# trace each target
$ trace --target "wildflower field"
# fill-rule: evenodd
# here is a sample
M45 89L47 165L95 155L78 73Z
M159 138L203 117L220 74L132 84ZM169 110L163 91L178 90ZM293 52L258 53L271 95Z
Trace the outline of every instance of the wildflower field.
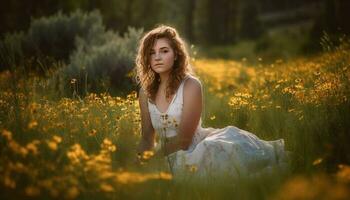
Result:
M260 64L251 66L244 60L240 61L199 59L191 61L196 73L202 82L204 94L203 126L219 128L231 125L247 130L266 140L284 138L286 150L290 152L290 169L288 173L277 176L260 177L254 180L223 180L219 182L208 183L176 182L162 159L152 157L152 151L142 156L148 161L139 165L135 164L136 148L140 135L140 114L136 90L125 97L112 96L107 93L96 94L90 93L84 97L75 95L70 98L56 98L55 91L50 85L52 80L19 71L5 71L0 74L0 199L179 199L348 199L350 195L350 55L349 42L345 41L340 46L310 58L301 58L290 61L277 60L273 63L265 64L262 59ZM76 83L73 79L70 83L74 94ZM191 173L196 173L196 169L190 168Z

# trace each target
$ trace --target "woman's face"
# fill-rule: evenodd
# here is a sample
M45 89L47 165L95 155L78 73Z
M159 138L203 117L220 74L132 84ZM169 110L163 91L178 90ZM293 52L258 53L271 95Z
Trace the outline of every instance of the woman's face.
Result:
M166 73L170 72L173 66L176 56L174 51L170 45L168 39L164 38L160 38L155 41L155 42L150 52L150 63L151 67L155 72L159 74L162 73Z

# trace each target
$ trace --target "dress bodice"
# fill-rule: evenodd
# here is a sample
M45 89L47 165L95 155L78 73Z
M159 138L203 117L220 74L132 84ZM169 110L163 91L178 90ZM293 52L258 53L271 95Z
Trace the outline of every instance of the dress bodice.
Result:
M153 127L157 133L161 138L164 137L168 138L176 136L178 134L179 126L183 109L183 91L185 82L191 75L187 75L182 81L179 86L175 94L166 111L162 112L158 109L156 105L152 103L148 100L148 107ZM201 118L194 136L194 141L199 139L196 133L198 133L201 128Z

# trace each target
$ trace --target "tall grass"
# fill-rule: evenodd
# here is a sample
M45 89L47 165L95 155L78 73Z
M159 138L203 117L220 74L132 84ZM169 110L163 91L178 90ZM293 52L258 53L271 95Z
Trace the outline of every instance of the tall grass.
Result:
M350 57L348 43L344 42L342 46L313 58L295 60L287 63L281 60L269 65L248 66L247 64L224 60L195 60L193 64L203 84L205 104L203 116L203 126L221 127L231 125L248 130L267 140L285 138L286 149L292 153L290 174L265 176L255 179L223 179L214 183L190 181L184 182L174 181L164 160L160 158L150 158L148 162L138 165L134 163L137 143L140 136L140 119L136 91L125 97L114 97L106 93L98 94L89 93L85 98L65 98L54 100L49 96L55 92L46 84L45 79L32 75L23 78L21 72L1 72L0 97L0 177L1 199L17 198L116 199L233 199L346 199L350 195L347 189L350 183L349 130L350 109L349 105ZM76 84L73 80L70 84L74 88Z

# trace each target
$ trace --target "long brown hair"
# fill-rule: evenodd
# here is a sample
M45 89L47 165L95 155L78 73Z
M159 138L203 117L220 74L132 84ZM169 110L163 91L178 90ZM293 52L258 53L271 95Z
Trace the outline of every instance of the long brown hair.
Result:
M153 71L150 65L150 52L153 46L157 39L164 38L168 39L169 43L175 54L177 58L174 62L168 81L166 88L166 99L169 99L171 95L175 93L179 85L184 77L188 74L192 74L193 72L191 67L189 64L189 56L186 49L184 40L180 37L175 28L168 26L164 25L160 25L146 33L140 41L138 51L136 58L136 81L145 92L148 97L153 101L155 98L160 82L160 75Z

